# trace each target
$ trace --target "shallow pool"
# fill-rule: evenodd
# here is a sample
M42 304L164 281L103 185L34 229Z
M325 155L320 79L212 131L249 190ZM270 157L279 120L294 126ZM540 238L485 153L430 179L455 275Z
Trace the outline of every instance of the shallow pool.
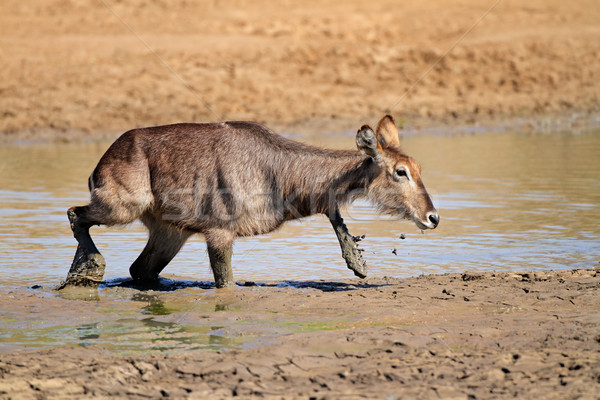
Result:
M560 269L594 266L600 260L600 133L539 133L497 132L446 136L437 135L404 137L401 145L423 166L423 179L441 215L441 223L438 229L423 234L410 222L379 216L367 202L360 201L341 211L352 233L367 235L361 246L369 266L369 275L401 277L422 274L466 271ZM70 206L87 204L87 178L110 143L15 146L4 146L0 151L0 290L35 285L53 286L66 277L76 246L68 225L66 211ZM235 280L270 280L345 279L353 276L345 265L333 230L325 217L316 216L285 225L280 231L264 236L240 239L234 245L233 267ZM92 235L107 261L105 280L128 278L128 268L145 245L146 230L140 223L124 228L92 227ZM212 281L206 250L201 236L191 238L180 253L162 273L182 279ZM318 145L342 148L353 148L353 134L319 138Z

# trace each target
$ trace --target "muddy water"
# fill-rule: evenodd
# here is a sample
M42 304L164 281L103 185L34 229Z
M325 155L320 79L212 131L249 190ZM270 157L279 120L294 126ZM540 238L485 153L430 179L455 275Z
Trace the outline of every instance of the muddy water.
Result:
M424 180L443 219L438 229L422 234L411 222L378 216L368 203L360 201L342 212L353 234L366 234L363 245L372 276L408 276L426 273L493 270L567 268L586 266L600 260L600 134L533 134L499 133L459 136L408 137L403 139L404 148L422 163ZM6 147L0 149L0 285L6 287L56 284L64 278L71 262L75 247L64 212L71 205L84 205L88 200L87 177L109 143L85 145L69 145ZM237 279L254 281L280 279L301 280L346 278L351 276L340 256L337 241L328 221L323 217L318 216L288 224L278 232L264 236L237 240L234 250L234 272ZM106 279L124 278L128 276L128 267L145 245L146 233L141 223L125 228L92 228L93 236L107 261ZM192 280L212 281L202 237L193 237L164 273ZM317 143L335 147L352 147L352 138L343 136Z
M600 258L600 132L581 134L562 133L532 134L507 132L490 134L408 137L403 138L403 147L422 163L424 180L440 212L441 223L438 229L422 234L411 222L378 216L369 204L360 201L342 211L351 233L367 235L362 243L371 276L406 277L420 274L470 271L560 269L594 266ZM187 349L238 345L236 339L223 334L222 327L161 322L159 315L182 312L186 289L166 307L160 297L139 298L136 291L123 295L113 286L128 277L128 268L145 244L146 232L141 224L120 228L92 228L92 235L107 261L106 279L109 284L91 298L102 300L100 310L87 305L79 311L90 317L75 324L67 317L63 318L48 305L58 300L50 289L66 276L76 245L68 226L65 211L69 206L85 204L88 198L87 177L110 142L83 145L7 146L0 149L0 323L0 346L29 346L77 343L110 343L114 349ZM269 235L238 240L234 248L234 277L240 281L345 279L353 276L345 266L332 228L324 217L318 216L287 224L282 230ZM202 237L193 237L162 274L178 281L213 281ZM46 308L35 301L28 310L11 307L10 296L24 295L20 288L43 286L33 293L47 299ZM354 146L352 135L313 140L317 144L341 148ZM208 300L200 302L212 313L222 309L218 302Z

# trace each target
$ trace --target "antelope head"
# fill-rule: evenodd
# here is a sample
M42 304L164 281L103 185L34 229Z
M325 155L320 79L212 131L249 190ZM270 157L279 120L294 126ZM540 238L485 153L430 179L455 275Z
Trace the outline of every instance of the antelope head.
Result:
M357 132L356 141L358 149L373 159L376 171L376 176L368 188L368 197L382 212L413 221L419 229L435 229L439 223L440 218L421 179L421 167L414 159L403 152L399 145L399 135L398 130L391 116L387 115L380 120L375 131L367 125L363 125Z

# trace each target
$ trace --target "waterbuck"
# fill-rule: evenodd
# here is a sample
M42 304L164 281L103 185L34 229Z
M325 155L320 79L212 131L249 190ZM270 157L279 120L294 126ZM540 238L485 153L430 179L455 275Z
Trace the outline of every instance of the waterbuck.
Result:
M96 285L103 280L105 262L92 240L88 229L94 225L123 225L140 219L149 230L148 243L129 271L135 281L146 283L154 281L191 235L201 232L205 237L212 270L217 288L233 285L231 263L232 245L236 237L264 234L275 230L287 221L319 213L327 215L332 223L349 267L360 277L366 276L366 266L355 243L356 239L348 233L339 212L338 206L361 196L370 199L382 212L413 220L419 229L433 229L439 224L439 216L421 180L419 164L400 149L398 131L392 117L386 116L379 121L376 131L365 124L356 134L357 151L323 149L287 139L256 123L248 122L229 122L198 124L180 124L131 130L119 137L104 154L89 179L91 202L86 206L69 208L68 215L78 246L74 260L64 285Z

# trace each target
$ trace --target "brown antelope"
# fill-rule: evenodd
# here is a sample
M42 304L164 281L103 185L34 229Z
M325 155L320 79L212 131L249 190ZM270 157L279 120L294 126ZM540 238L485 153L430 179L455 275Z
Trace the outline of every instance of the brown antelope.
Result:
M328 215L335 229L348 265L362 278L367 270L356 271L348 257L357 248L344 226L337 207L362 196L368 198L383 212L411 220L421 229L433 229L439 224L439 216L421 180L419 164L400 149L398 131L392 117L386 116L379 121L376 131L364 124L358 131L356 137L357 151L323 149L287 139L258 124L250 122L229 122L198 124L180 124L131 130L116 140L102 157L89 179L91 202L86 206L69 208L68 215L78 246L74 261L64 285L96 285L102 281L105 263L89 234L90 226L127 224L140 219L149 230L148 243L129 270L133 279L142 283L155 280L192 234L201 233L205 236L212 271L218 288L234 284L231 266L232 244L236 237L264 234L275 230L287 221L319 213Z

